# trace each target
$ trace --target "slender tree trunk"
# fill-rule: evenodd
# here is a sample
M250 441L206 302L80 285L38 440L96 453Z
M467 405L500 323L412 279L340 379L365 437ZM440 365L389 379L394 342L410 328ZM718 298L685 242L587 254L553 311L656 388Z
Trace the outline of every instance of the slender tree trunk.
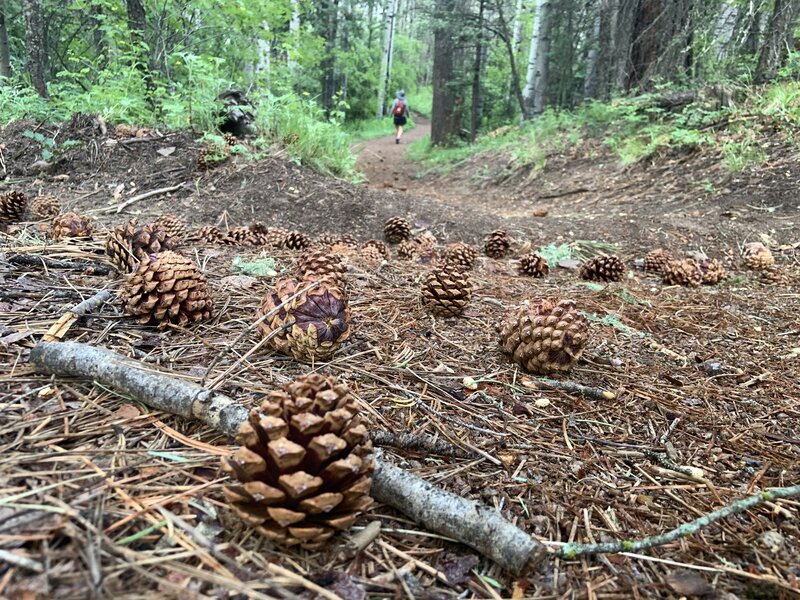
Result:
M584 98L597 98L600 84L600 66L601 30L602 16L603 12L606 8L606 2L603 0L594 3L593 8L594 12L591 29L588 35L588 49L586 63L586 74L583 89L583 94Z
M455 0L436 0L434 22L434 52L432 77L433 81L433 97L431 127L431 144L436 145L445 145L452 142L458 136L460 127L460 99L453 83L456 77L454 70L456 63L456 49L455 14L459 3Z
M26 66L33 88L43 97L48 97L48 93L45 78L47 53L45 45L44 27L39 0L23 0L22 5L26 30L26 47L27 57Z
M509 36L509 29L508 24L505 20L503 12L503 0L496 0L495 7L497 11L504 42L509 53L510 67L511 73L508 80L506 94L506 112L509 117L513 117L515 113L514 104L512 100L516 94L518 88L521 96L521 90L518 77L516 62L521 42L522 34L522 26L523 0L516 0L512 22L512 30L510 43L505 38Z
M268 21L264 21L261 25L260 30L260 34L257 38L256 43L258 51L258 62L256 68L256 72L261 79L265 82L268 88L270 84L271 70L271 52L272 50L270 38L270 29Z
M715 21L713 32L713 44L715 59L721 60L727 57L730 52L730 44L734 37L736 23L740 12L739 7L730 0L724 0L719 9Z
M297 63L293 57L299 45L300 21L300 12L298 0L291 0L291 9L292 11L289 23L289 29L291 42L291 46L289 49L289 58L287 61L287 66L290 72L296 71Z
M386 108L386 95L390 74L389 66L392 49L392 37L393 25L395 17L396 0L386 0L384 7L384 32L382 53L380 77L378 88L378 101L376 113L376 117L380 117L384 116Z
M485 0L479 0L478 25L473 68L472 89L471 123L470 132L470 139L473 143L477 136L480 123L482 109L481 88L481 79L483 59L484 31L484 20Z
M328 0L326 8L326 40L325 57L321 64L323 76L323 105L326 109L330 109L333 105L334 97L336 90L336 62L334 53L336 48L336 43L339 31L339 0Z
M765 38L759 52L758 63L756 68L755 79L757 83L763 83L774 79L787 53L787 38L797 18L800 4L797 0L775 0L773 11L767 29Z
M11 74L10 61L9 44L8 33L6 23L6 4L5 0L0 0L0 78L10 78ZM0 81L0 85L4 82Z
M525 113L529 118L542 113L545 105L545 98L548 82L548 66L550 39L551 4L550 0L537 0L534 24L532 35L525 89L523 93L524 102L526 107Z

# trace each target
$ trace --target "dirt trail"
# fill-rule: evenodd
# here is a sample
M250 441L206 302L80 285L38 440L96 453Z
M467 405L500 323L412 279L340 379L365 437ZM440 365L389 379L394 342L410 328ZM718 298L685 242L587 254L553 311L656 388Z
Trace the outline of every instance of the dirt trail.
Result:
M418 168L418 164L404 157L409 144L422 139L430 133L430 121L417 114L414 118L415 127L403 134L400 145L395 143L391 121L387 119L387 135L359 143L353 148L359 155L358 167L365 176L372 187L393 188L401 191L416 190L419 186L415 179Z

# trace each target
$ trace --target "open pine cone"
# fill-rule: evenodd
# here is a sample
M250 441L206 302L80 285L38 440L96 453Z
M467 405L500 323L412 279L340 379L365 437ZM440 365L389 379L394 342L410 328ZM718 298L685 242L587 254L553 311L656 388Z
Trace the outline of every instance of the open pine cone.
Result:
M445 316L457 316L464 312L471 299L471 285L469 275L464 269L454 264L447 263L432 269L423 282L421 291L423 302L428 305L433 313Z
M312 362L329 359L349 337L351 332L349 303L343 291L331 282L326 280L320 281L318 286L301 294L292 300L287 300L312 282L306 280L300 282L287 278L276 281L276 289L265 294L258 312L258 318L273 313L258 325L264 336L270 336L269 345L279 352L292 356L299 361Z
M196 240L206 244L223 245L231 245L235 242L217 227L213 226L203 226L193 232L191 236L191 240Z
M156 224L149 224L137 229L137 219L130 219L127 224L117 226L109 232L106 240L105 249L114 264L121 272L126 273L133 272L140 261L153 254L172 249L175 245L175 239L169 236L166 230Z
M346 384L320 374L311 374L300 378L269 394L258 409L251 410L249 420L241 425L235 441L241 446L230 458L222 457L222 469L238 482L223 487L223 492L234 510L244 521L270 540L288 546L298 545L310 549L319 548L337 532L346 530L354 523L358 514L373 504L370 495L374 465L371 454L372 446L367 429L359 417L357 404Z
M705 259L700 261L699 266L702 276L702 283L708 285L715 285L726 279L726 271L718 259Z
M753 242L745 245L742 255L745 266L749 269L758 271L771 268L775 263L774 257L769 249L760 242Z
M218 146L214 144L210 144L200 148L197 159L197 169L205 171L215 168L230 158L230 148L228 145Z
M625 266L622 260L616 255L601 255L592 258L584 262L580 269L579 274L582 279L594 281L603 281L608 282L613 281L617 282L622 280L625 274Z
M511 241L506 231L502 230L495 230L486 237L484 243L484 253L491 258L500 259L506 256L511 246Z
M443 260L444 262L457 264L467 270L472 269L478 257L478 251L474 246L461 242L447 244L443 253Z
M518 271L521 275L525 275L537 278L543 277L549 273L549 265L546 259L542 256L535 252L532 252L520 258L518 266Z
M410 239L411 233L411 225L407 220L401 217L392 217L385 222L384 229L384 236L389 243L395 244Z
M545 300L532 305L525 305L508 313L504 318L500 328L500 345L503 352L513 361L529 372L544 375L555 372L568 371L580 357L588 340L588 322L584 316L579 313L573 300L561 300L557 302Z
M662 276L662 281L666 285L699 286L703 281L703 273L698 263L694 259L689 258L679 261L675 260L668 263L663 267Z
M186 236L187 230L187 226L177 215L168 214L158 217L152 224L154 227L163 229L166 233L168 237L172 239L174 245L179 245Z
M295 230L287 232L281 246L282 247L291 250L301 250L311 246L311 239L305 234L299 231Z
M649 271L661 274L666 264L675 259L671 252L662 248L658 248L650 252L645 256L643 267L645 271Z
M767 284L785 285L790 283L792 278L790 273L787 269L774 265L771 267L759 270L760 281Z
M61 206L57 198L51 195L35 197L31 205L31 211L36 218L44 220L45 219L52 219L61 213Z
M78 238L91 238L93 229L90 219L88 217L72 212L60 214L53 219L51 227L51 236L56 240L60 240L73 237Z
M367 248L374 248L378 253L380 257L378 260L385 260L389 261L391 259L391 255L389 250L385 243L379 240L373 239L367 241L360 245L359 250L361 253Z
M183 325L209 319L213 310L213 302L206 279L193 260L171 251L166 251L148 256L141 260L136 271L129 275L124 284L120 294L126 305L126 310L129 314L139 317L140 324L146 324L152 321L163 329L170 322Z
M27 206L27 197L25 193L17 190L12 190L0 195L0 225L5 225L17 222L21 220Z
M330 280L339 288L344 289L346 285L346 274L347 270L341 256L330 251L330 247L312 246L304 251L295 264L299 279L308 281L321 280Z

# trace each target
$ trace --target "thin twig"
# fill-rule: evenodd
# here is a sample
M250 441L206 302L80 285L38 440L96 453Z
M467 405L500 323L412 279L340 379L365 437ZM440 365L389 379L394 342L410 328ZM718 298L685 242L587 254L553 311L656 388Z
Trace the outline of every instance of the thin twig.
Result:
M184 187L185 183L182 183L172 186L155 189L132 197L126 201L120 204L115 207L111 207L104 212L111 212L112 210L118 214L123 210L135 202L158 195L179 190Z

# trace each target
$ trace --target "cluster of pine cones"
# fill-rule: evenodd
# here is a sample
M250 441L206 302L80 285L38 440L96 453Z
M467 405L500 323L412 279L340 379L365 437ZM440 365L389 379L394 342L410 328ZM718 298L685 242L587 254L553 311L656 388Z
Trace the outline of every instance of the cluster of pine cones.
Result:
M53 196L37 196L30 204L30 211L36 219L44 221L50 220L49 235L56 241L71 237L78 238L91 238L93 230L91 220L86 216L71 212L63 213L59 201ZM16 190L12 190L0 196L0 227L4 227L22 220L28 208L28 199L26 193Z

